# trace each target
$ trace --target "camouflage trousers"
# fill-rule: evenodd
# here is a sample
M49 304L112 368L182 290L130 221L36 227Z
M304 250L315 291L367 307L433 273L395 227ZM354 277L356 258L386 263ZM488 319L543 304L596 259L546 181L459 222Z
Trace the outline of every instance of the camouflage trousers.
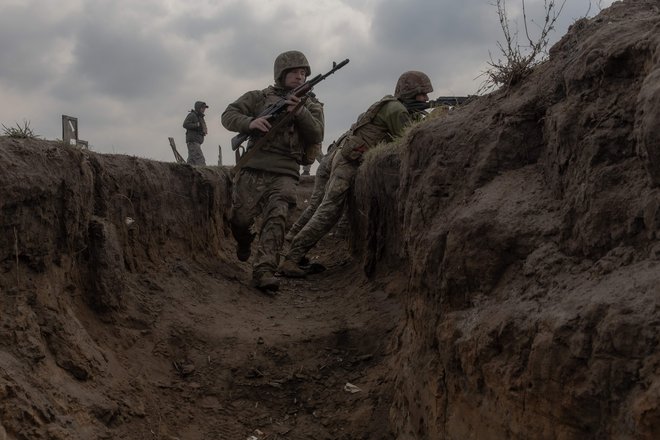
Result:
M284 240L286 225L289 209L296 205L296 192L298 181L295 177L271 172L244 168L239 173L234 182L232 193L232 210L230 216L230 222L233 235L239 243L250 243L257 236L257 247L256 254L253 260L253 273L270 271L274 272L278 265L279 256ZM255 219L261 215L261 224L257 235L253 232Z
M313 191L307 207L296 221L287 234L287 237L293 238L307 223L311 218L324 198L325 192L330 175L332 160L335 155L334 152L327 155L322 159L316 172Z
M201 145L200 143L192 142L187 143L188 152L188 156L187 163L191 165L199 165L203 166L206 165L204 156L202 152Z
M295 262L299 261L325 235L329 232L342 215L349 191L353 184L360 162L347 160L342 154L338 153L334 155L331 172L323 199L307 223L293 239L286 258Z

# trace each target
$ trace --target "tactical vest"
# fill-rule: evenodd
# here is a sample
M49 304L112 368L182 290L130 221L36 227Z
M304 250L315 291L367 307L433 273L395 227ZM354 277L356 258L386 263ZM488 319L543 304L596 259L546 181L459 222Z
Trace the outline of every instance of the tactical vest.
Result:
M305 152L305 148L292 121L288 126L280 128L274 136L261 147L262 150L271 152L286 156L295 160L299 163L303 163L303 156ZM262 110L269 106L276 103L283 97L273 92L273 88L270 87L262 90L263 100ZM284 118L288 114L285 112L277 118ZM269 122L273 125L277 123L277 119ZM255 142L260 138L257 138L253 140ZM304 106L308 106L307 101Z
M386 103L398 100L393 96L387 95L379 101L373 104L363 113L359 116L357 121L350 128L341 146L342 150L342 155L349 160L359 160L365 152L372 148L380 142L387 139L390 135L387 127L378 125L373 123L378 113Z

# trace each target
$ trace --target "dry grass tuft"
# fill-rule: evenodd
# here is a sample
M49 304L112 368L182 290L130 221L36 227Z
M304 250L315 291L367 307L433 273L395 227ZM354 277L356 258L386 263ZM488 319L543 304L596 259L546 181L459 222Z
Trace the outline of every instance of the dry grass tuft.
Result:
M41 137L35 134L30 126L30 121L24 120L22 125L16 122L16 127L8 127L2 124L3 130L3 134L12 138L35 139Z
M528 75L534 67L544 60L547 54L548 38L567 0L563 0L559 6L556 0L544 0L544 6L545 16L543 22L539 27L539 34L535 39L530 35L529 23L534 23L534 20L528 21L525 0L521 0L523 20L526 44L521 44L518 39L518 29L512 30L506 8L506 0L496 0L496 6L501 28L504 34L505 43L497 42L502 57L495 60L490 55L490 60L487 64L491 66L481 75L486 77L477 94L486 93L503 87L507 88L518 83Z

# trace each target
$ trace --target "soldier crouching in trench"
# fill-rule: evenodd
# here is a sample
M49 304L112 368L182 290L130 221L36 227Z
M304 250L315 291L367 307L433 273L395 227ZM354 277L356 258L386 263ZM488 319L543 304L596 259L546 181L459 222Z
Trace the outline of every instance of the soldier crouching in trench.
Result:
M399 137L404 133L405 127L411 123L412 119L411 115L417 107L416 103L428 101L428 96L433 90L429 77L421 71L409 71L402 74L397 81L394 96L387 95L369 107L356 121L342 139L332 160L331 171L325 194L322 201L310 219L293 238L289 249L278 269L282 275L290 277L304 277L308 271L300 265L306 254L334 225L341 216L349 191L352 187L364 153L379 143Z
M258 244L252 266L252 278L254 286L265 291L276 291L279 287L279 280L275 275L280 252L283 245L289 208L295 206L300 164L304 163L305 147L322 143L324 128L323 105L313 97L303 100L290 94L291 90L303 84L312 72L305 55L298 51L288 51L279 55L274 62L274 85L262 90L249 91L227 107L220 118L225 129L245 134L268 133L267 140L243 163L234 179L230 220L233 235L237 242L237 257L241 262L250 259L252 241L257 237ZM287 113L293 113L285 126L269 133L275 122L265 117L258 117L264 109L282 99L287 98ZM255 217L262 216L261 228L258 234L252 233ZM251 138L247 150L254 146L255 139Z

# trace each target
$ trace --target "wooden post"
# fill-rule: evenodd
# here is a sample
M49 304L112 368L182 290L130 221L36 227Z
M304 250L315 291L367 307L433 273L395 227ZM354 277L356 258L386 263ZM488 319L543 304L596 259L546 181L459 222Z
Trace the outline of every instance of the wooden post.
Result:
M186 162L177 150L175 143L174 138L170 137L168 137L169 142L175 157L177 163L186 163Z

